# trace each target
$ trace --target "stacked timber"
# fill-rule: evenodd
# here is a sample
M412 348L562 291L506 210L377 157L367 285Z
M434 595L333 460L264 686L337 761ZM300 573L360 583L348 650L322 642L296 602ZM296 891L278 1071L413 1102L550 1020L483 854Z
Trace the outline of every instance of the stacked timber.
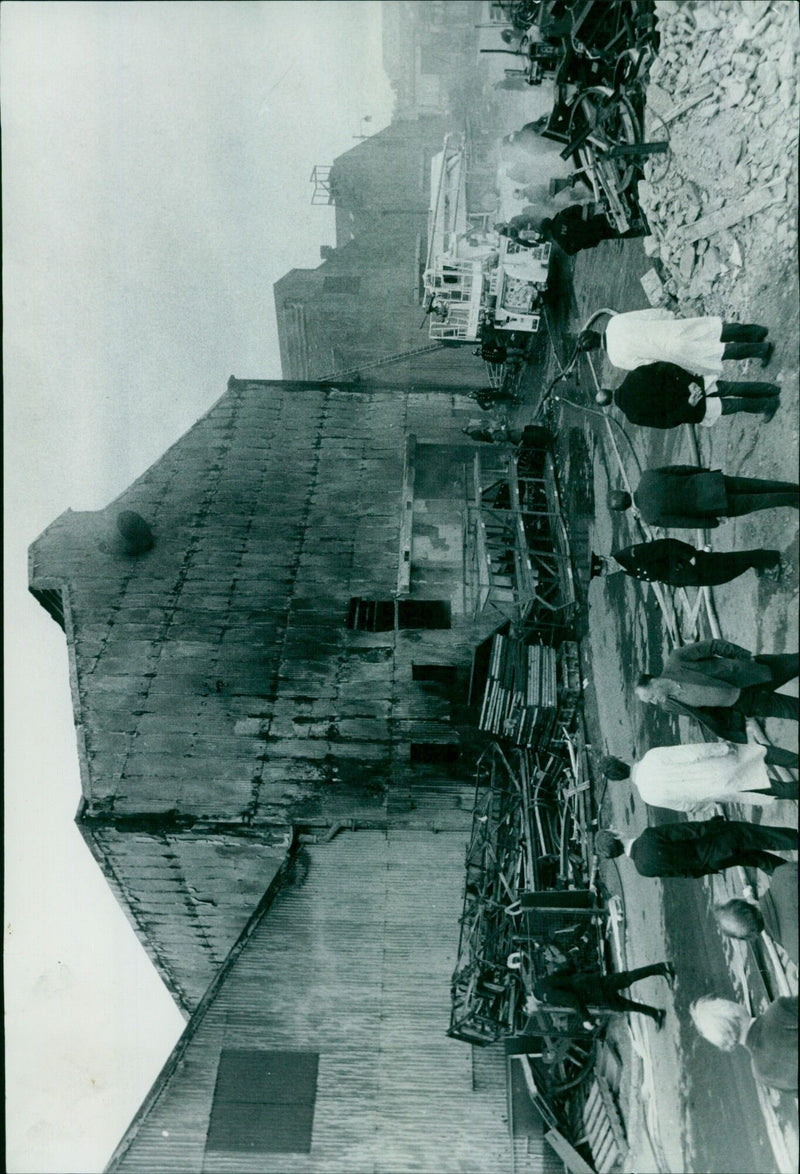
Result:
M519 746L532 747L541 732L542 720L549 726L557 704L556 650L546 645L536 644L526 645L507 636L497 635L493 638L487 679L479 723L480 729L501 736Z

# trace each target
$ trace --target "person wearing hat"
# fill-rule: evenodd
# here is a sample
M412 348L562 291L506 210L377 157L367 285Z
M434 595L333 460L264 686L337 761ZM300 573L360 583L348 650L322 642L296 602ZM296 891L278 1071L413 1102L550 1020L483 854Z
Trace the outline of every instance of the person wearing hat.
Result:
M781 556L779 550L755 549L743 551L713 552L697 549L690 544L674 538L664 538L631 545L612 552L609 557L591 553L590 578L612 574L621 570L630 576L646 582L661 582L674 587L698 586L714 586L727 583L753 568L758 575L778 580L781 570Z

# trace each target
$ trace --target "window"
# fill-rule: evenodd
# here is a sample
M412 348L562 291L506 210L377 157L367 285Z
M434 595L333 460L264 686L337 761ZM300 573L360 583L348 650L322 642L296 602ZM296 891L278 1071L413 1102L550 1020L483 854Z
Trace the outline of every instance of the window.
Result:
M432 764L451 763L457 761L460 755L460 746L456 743L433 742L429 743L412 743L410 747L410 762L417 764Z
M319 1057L317 1053L226 1049L221 1053L206 1145L207 1150L218 1152L288 1153L310 1153Z
M397 629L449 629L451 625L450 602L438 600L366 600L355 596L351 601L346 623L348 628L352 630L379 632Z
M452 686L456 684L458 671L456 666L440 664L412 664L412 680L420 682L434 682Z

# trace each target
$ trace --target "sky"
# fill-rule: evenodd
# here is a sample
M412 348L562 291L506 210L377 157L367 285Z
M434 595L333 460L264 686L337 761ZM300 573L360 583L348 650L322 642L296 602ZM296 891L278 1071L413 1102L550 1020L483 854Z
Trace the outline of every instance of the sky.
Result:
M271 285L290 268L318 265L320 244L334 242L333 209L311 206L310 170L352 147L357 135L381 129L391 117L392 93L381 65L381 5L369 2L39 3L6 1L0 13L3 146L4 453L5 473L5 945L7 1088L7 1168L14 1174L101 1171L183 1028L181 1018L74 826L80 788L64 634L27 592L26 546L65 509L98 509L119 494L223 394L229 374L264 378L281 376Z

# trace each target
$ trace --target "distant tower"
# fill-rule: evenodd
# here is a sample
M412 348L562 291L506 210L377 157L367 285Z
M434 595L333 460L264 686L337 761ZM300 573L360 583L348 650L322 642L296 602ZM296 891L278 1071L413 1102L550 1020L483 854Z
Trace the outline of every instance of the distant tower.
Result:
M331 205L335 203L335 197L331 181L332 166L315 166L312 171L310 179L314 187L311 201L312 205Z

